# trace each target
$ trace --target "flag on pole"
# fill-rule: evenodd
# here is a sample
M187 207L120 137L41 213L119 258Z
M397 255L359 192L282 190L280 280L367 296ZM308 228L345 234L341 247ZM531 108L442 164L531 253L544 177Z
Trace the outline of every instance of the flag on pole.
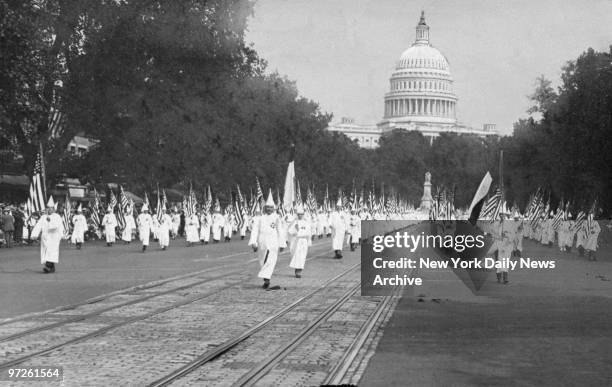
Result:
M100 236L100 229L101 221L99 213L100 201L99 194L98 194L96 189L94 187L94 201L92 206L91 209L92 214L91 215L92 222L97 235Z
M282 203L279 203L279 208L284 207L285 210L292 210L296 202L296 193L295 178L296 180L294 165L295 148L293 145L291 150L290 160L288 164L284 186L284 190L283 199Z
M66 193L62 218L64 227L64 234L65 238L68 238L71 234L71 203L69 193Z
M475 225L479 217L486 198L488 194L492 180L491 176L488 171L483 178L473 198L470 206L468 212L470 213L469 222L473 225Z
M501 187L497 187L497 188L493 196L491 196L483 206L482 213L483 218L491 219L493 221L497 219L501 210L502 206L502 194Z
M206 213L210 213L210 211L212 207L213 200L210 186L209 184L207 187L207 194L205 202L204 209Z
M30 206L29 210L31 215L32 212L40 212L44 211L46 204L46 195L44 187L44 162L40 150L36 157L32 177L30 184L29 195Z

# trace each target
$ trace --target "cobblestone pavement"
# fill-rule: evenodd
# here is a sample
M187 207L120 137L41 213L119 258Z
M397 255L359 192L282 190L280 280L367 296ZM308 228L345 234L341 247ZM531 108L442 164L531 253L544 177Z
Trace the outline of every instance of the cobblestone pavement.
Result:
M330 239L315 242L302 278L297 280L288 266L288 254L281 255L272 282L282 288L275 291L262 291L256 263L231 265L145 285L99 298L99 302L79 304L72 308L59 308L53 313L37 314L0 325L0 365L34 354L39 355L19 363L19 367L60 366L64 368L64 386L147 385L247 330L308 294L320 288L322 284L359 263L359 252L346 252L343 260L331 259ZM204 366L176 381L176 385L229 385L293 337L360 280L359 270L354 270L340 277L255 334ZM382 298L361 297L358 290L319 326L259 381L259 385L316 385L322 382L333 365L341 356ZM350 370L351 380L357 380L378 339L375 329ZM385 322L381 318L376 327ZM51 324L51 328L37 331Z

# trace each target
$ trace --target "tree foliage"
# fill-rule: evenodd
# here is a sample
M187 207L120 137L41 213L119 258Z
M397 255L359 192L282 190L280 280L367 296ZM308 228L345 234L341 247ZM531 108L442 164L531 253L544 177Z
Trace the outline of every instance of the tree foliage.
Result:
M141 0L119 1L81 0L0 0L0 103L0 151L22 155L23 170L30 169L39 142L45 143L48 178L69 175L96 183L119 182L135 192L152 191L157 185L184 189L192 184L200 193L208 183L223 197L236 183L249 188L257 175L265 187L281 187L292 143L296 146L296 170L304 189L311 186L320 198L327 186L332 193L376 186L379 191L400 193L417 205L421 199L424 174L429 170L433 176L433 184L455 190L457 206L466 206L487 169L499 183L498 168L500 150L504 150L504 185L507 201L524 206L529 196L539 186L549 191L554 202L564 199L583 209L596 199L607 213L612 209L612 65L611 54L589 50L563 68L561 87L554 91L551 81L539 76L531 99L530 118L517 120L511 137L481 139L476 137L444 134L431 142L418 132L394 131L383 136L377 150L362 149L343 135L325 130L332 116L321 111L317 103L300 96L294 82L278 74L265 74L266 63L245 40L245 30L254 5L251 0ZM100 140L97 147L83 158L66 153L66 145L77 133Z

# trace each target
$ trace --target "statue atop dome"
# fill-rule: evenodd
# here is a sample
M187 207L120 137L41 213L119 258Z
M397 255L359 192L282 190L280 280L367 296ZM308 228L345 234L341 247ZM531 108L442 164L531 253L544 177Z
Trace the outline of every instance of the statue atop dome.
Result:
M415 44L422 45L429 45L429 26L426 24L425 19L424 11L422 11L420 18L420 20L416 28L416 39Z

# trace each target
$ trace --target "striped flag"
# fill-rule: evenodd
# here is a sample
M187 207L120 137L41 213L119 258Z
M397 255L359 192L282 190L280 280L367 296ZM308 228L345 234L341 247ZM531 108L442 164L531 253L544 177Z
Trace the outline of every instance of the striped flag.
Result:
M94 187L94 201L92 206L91 209L92 214L91 215L91 219L93 223L95 230L99 237L100 233L100 229L101 221L99 213L100 201L100 199L96 189Z
M157 199L156 216L157 220L161 223L162 217L162 200L160 195L159 184L157 187Z
M577 215L575 222L572 228L573 231L579 231L583 228L586 221L586 214L582 211L580 211Z
M29 196L30 204L31 208L27 209L32 212L40 212L44 211L46 204L46 194L44 188L44 163L40 150L37 154L31 182L30 183Z
M482 214L482 218L494 220L498 218L501 209L502 203L502 195L500 187L497 188L493 196L490 197L486 202L483 207Z
M123 230L126 226L126 222L125 217L127 207L129 204L128 200L122 187L123 186L120 186L119 197L119 208L117 214L117 221L119 229L119 230Z
M260 208L263 208L263 204L264 198L262 188L258 179L256 175L256 195L255 199L252 204L251 209L251 214L253 215L257 206L257 204L260 204Z
M210 213L210 211L212 207L213 200L210 186L209 184L207 187L207 194L204 206L204 209L206 213Z
M71 203L69 193L67 193L65 199L63 213L62 218L64 229L64 235L67 239L71 234Z

